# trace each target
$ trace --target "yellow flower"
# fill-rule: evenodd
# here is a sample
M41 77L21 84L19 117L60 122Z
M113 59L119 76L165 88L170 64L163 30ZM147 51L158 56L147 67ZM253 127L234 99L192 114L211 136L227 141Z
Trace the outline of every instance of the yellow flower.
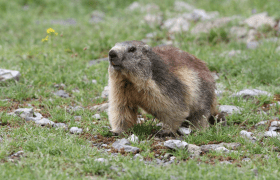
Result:
M58 33L55 33L55 35L58 35Z
M56 32L55 31L55 30L51 28L47 29L47 32L48 34Z
M48 36L46 36L43 40L42 38L42 42L44 42L48 41Z

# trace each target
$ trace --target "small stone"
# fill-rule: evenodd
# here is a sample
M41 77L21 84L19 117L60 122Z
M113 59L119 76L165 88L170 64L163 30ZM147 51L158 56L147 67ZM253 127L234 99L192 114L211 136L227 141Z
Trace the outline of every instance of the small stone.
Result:
M109 60L108 57L104 57L106 58L102 58L94 60L89 61L88 64L89 67L97 64L103 61L108 61Z
M137 123L140 124L145 122L145 119L143 118L137 118Z
M203 21L212 19L218 16L219 14L218 12L214 12L206 13L206 11L202 9L194 9L192 13L191 14L191 19L194 21L202 20Z
M140 149L139 148L127 145L125 144L130 144L130 142L126 139L123 138L123 139L115 141L112 145L112 147L118 150L121 150L122 149L126 152L131 152L135 153L139 152Z
M223 146L232 150L233 149L234 150L240 147L242 145L239 143L221 143L218 145Z
M94 160L97 162L99 162L104 163L109 161L104 158L99 158Z
M259 45L260 44L256 41L250 41L252 42L247 42L247 49L256 49Z
M184 18L180 17L178 18L174 18L168 19L163 23L163 27L167 29L168 29L169 33L173 33L177 32L188 31L189 29L189 25L188 20L187 22Z
M13 158L23 156L24 152L25 151L19 151L9 156L11 158Z
M33 108L21 108L16 110L15 109L14 114L15 114L20 117L26 120L30 117L33 117Z
M85 109L83 107L79 106L74 106L76 107L69 106L68 110L72 112L74 112L79 111Z
M215 144L210 144L206 145L202 145L201 147L201 151L203 151L201 152L208 153L211 149L212 151L218 148L219 147L221 147L221 145Z
M81 121L82 120L82 116L74 116L74 120L77 121Z
M233 94L232 97L241 97L243 98L254 97L262 95L268 96L268 97L272 96L270 92L269 94L269 92L256 89L246 89L242 90L238 92Z
M155 160L157 164L162 164L163 163L160 159L156 158Z
M143 157L139 154L135 154L137 155L134 155L133 159L138 159L136 158L140 159L141 162L143 159Z
M119 171L119 168L116 166L111 166L110 169L115 171Z
M65 98L69 98L69 94L67 93L63 90L58 90L58 91L54 93L54 95Z
M219 111L222 113L232 114L234 113L241 114L241 110L244 110L241 108L236 106L226 105L223 105L219 106Z
M151 27L158 26L162 24L163 18L161 14L148 14L144 16L144 19L147 24Z
M96 114L91 117L98 120L102 119L101 118L100 114Z
M269 122L267 121L261 121L256 124L255 123L255 127L265 125Z
M280 52L280 46L279 46L274 50L278 53Z
M264 137L278 137L280 134L280 133L279 133L275 131L267 131L264 133Z
M189 128L184 127L180 127L178 131L181 135L189 135L191 133L191 129Z
M108 111L109 105L109 103L103 103L105 104L97 105L96 105L90 108L90 110L94 111L98 111L102 112L103 111Z
M139 138L135 135L133 134L127 139L130 141L134 143L138 143L139 142Z
M71 127L70 129L70 133L74 134L78 134L82 133L83 129L82 131L82 128L75 127Z
M195 9L195 7L183 1L175 1L174 4L174 9L177 11L189 11L189 12Z
M220 164L233 164L229 161L220 161Z
M97 10L96 10L92 12L91 15L91 20L90 18L89 23L95 24L103 21L105 16L105 13Z
M4 69L0 69L0 81L5 81L11 79L16 79L14 80L19 81L20 76L20 72L18 71Z
M242 130L240 133L240 135L244 137L253 141L253 143L256 139L256 137L254 137L252 132L247 132L249 131Z
M279 127L269 127L269 130L267 131L275 131L279 129Z
M229 153L230 152L227 148L223 147L218 147L214 150L220 152Z
M93 84L97 84L97 80L93 79L92 82Z
M231 35L236 37L239 38L244 38L247 34L248 31L247 28L243 27L239 27L235 26L231 28L230 31Z
M256 29L266 24L267 25L271 26L273 28L276 23L273 18L269 17L267 13L268 12L264 12L262 13L256 14L250 17L244 21L248 26Z
M176 140L169 140L164 142L164 146L169 148L172 149L184 148L187 149L188 147L188 143L184 142L186 141Z
M109 145L105 144L102 144L101 147L107 147Z
M127 7L127 10L132 11L133 11L140 8L141 7L139 3L135 1L136 2L134 2Z
M35 124L43 126L49 125L53 126L51 125L56 124L54 122L46 118L43 118L43 119L35 121Z
M64 123L56 123L52 125L54 128L62 128L67 129L67 125Z
M201 152L202 153L201 149L202 148L194 144L188 144L188 151L189 153L194 155L195 156L200 156Z
M101 95L102 98L108 98L109 94L109 90L110 90L109 86L105 86L103 91Z
M270 126L273 127L280 127L280 121L272 121Z
M242 161L244 162L248 162L252 160L249 158L243 158Z
M168 153L167 152L164 156L165 159L168 159L173 156L172 154Z
M146 38L152 38L156 37L157 33L158 32L154 32L146 34Z

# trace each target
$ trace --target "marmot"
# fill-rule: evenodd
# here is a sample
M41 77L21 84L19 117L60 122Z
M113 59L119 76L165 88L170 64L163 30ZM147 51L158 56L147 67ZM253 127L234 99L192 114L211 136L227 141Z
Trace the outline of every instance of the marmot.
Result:
M110 89L109 94L109 120L112 127L112 132L119 134L136 124L137 120L137 115L139 107L159 119L163 124L163 133L174 133L187 118L195 128L207 128L209 125L208 120L210 116L217 114L216 105L215 82L210 72L205 63L194 56L177 48L170 46L160 46L152 48L140 41L126 41L116 44L109 52L109 85Z

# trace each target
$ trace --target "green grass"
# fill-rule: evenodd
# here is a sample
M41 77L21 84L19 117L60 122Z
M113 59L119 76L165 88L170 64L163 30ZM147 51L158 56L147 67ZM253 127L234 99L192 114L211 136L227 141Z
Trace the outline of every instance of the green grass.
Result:
M168 32L157 26L151 28L142 20L145 13L137 11L132 14L124 9L134 1L112 0L100 0L88 1L62 0L58 1L52 0L18 0L12 1L0 0L0 67L6 69L19 70L21 74L19 83L13 80L5 82L0 82L0 136L3 140L0 144L0 159L1 179L158 179L170 179L174 177L181 179L279 179L279 153L274 148L280 148L279 139L273 138L263 139L252 144L239 136L241 129L253 130L255 134L265 131L266 127L252 128L257 122L264 120L271 120L273 116L280 117L279 106L271 108L268 115L260 115L256 112L265 103L273 102L273 98L263 96L245 101L239 98L229 97L232 93L247 88L255 88L268 91L273 94L280 94L280 67L279 63L280 53L275 53L275 49L279 46L280 42L264 42L255 50L248 50L245 43L239 42L229 34L229 28L240 23L235 21L224 27L214 29L209 33L193 35L189 32L174 34L175 45L205 61L211 71L217 71L220 75L220 79L216 82L224 84L226 92L219 100L219 104L240 106L244 109L240 115L236 114L227 117L228 126L215 125L204 131L195 131L190 135L182 138L188 143L199 145L215 142L239 142L241 146L236 153L227 154L216 152L212 152L194 159L190 159L190 154L185 150L174 151L163 149L155 152L154 145L158 140L153 135L158 128L151 115L144 116L148 121L143 124L134 126L124 137L128 137L132 133L137 135L142 143L138 144L132 143L141 149L140 153L145 159L154 160L157 153L172 153L179 162L166 166L158 166L153 160L150 166L139 160L131 160L134 154L119 155L115 157L92 146L97 141L93 136L98 135L103 136L104 140L110 141L111 134L105 126L109 126L107 112L100 113L101 118L100 122L91 118L96 112L89 110L92 106L106 102L103 98L96 99L108 83L108 62L102 62L93 66L87 66L90 60L106 57L109 49L117 42L129 40L140 40L145 38L147 33L158 32L156 36L149 45L155 46L161 44L168 39ZM258 13L265 11L276 19L280 18L279 1L273 0L268 2L260 0L222 0L218 1L210 0L197 1L189 0L190 4L207 11L218 11L221 17L226 16L240 15L245 18L251 16L251 10L255 8ZM68 128L75 127L83 128L83 135L71 135L68 130L45 127L39 127L33 122L27 122L20 118L6 115L17 108L29 107L34 106L34 111L55 122L62 122L67 124ZM140 0L142 4L153 2L159 6L165 20L178 15L173 9L174 0ZM97 24L88 23L94 10L104 11L105 15L104 21ZM276 30L262 26L259 30L261 40L265 37L273 37L277 36ZM69 94L71 98L60 98L52 94L59 89L53 86L61 83L65 84L64 90ZM51 20L65 20L71 18L77 20L75 25L50 24ZM242 51L241 55L229 58L220 56L220 54L234 49ZM47 28L52 28L59 34L50 37L48 42L41 42L47 35ZM21 150L24 151L24 156L10 161L7 157ZM220 159L233 158L236 162L231 165L219 164ZM74 112L68 110L69 106L81 106L84 108ZM255 154L269 155L269 159L261 159L253 158ZM101 157L108 159L107 163L99 163L94 160ZM246 163L241 160L246 156L253 160ZM73 116L82 116L82 120L76 122ZM118 171L112 170L111 166L118 167ZM97 80L97 84L90 83L92 79ZM258 176L251 170L257 168ZM80 92L71 92L77 88Z

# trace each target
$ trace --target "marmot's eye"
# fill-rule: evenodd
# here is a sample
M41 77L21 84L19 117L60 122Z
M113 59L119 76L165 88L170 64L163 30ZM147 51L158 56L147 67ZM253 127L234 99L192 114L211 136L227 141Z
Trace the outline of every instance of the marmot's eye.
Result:
M128 52L134 52L136 49L137 48L133 46L129 48Z

